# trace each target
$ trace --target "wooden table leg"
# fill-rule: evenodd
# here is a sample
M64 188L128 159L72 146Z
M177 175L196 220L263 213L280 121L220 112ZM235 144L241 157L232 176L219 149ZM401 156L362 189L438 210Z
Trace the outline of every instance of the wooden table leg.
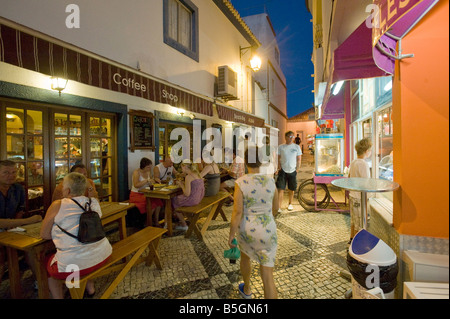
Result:
M147 219L146 226L152 226L152 221L153 215L151 199L150 197L146 197L147 203L147 208L146 206L147 212Z
M45 261L46 253L48 250L46 245L39 245L33 249L33 251L31 255L33 260L30 262L34 262L34 269L37 282L38 286L38 295L39 299L49 299L50 295L49 291L47 271Z
M124 214L118 221L119 223L119 229L120 239L122 240L127 237L126 223L126 219Z
M172 200L168 199L165 204L165 220L167 227L168 232L168 236L170 236L171 237L173 233L172 222L172 212L171 201Z
M17 250L13 248L9 247L6 247L8 262L8 266L10 286L11 297L14 299L20 299L22 296L21 292L20 277L20 272L19 267Z

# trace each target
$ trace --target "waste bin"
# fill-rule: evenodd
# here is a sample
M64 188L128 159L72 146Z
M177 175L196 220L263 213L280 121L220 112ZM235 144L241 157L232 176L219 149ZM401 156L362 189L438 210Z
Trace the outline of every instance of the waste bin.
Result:
M366 230L362 229L355 236L351 243L347 256L347 265L352 277L352 293L353 299L364 299L368 295L363 292L379 286L383 291L386 299L393 299L395 290L397 283L398 266L397 257L393 250L383 241Z

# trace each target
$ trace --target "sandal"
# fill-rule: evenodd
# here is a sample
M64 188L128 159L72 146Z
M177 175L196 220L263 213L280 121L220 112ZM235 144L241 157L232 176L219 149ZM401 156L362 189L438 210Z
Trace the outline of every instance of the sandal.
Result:
M250 295L245 294L244 289L244 283L240 283L242 284L239 284L238 288L241 295L244 299L252 299L252 293L248 294Z

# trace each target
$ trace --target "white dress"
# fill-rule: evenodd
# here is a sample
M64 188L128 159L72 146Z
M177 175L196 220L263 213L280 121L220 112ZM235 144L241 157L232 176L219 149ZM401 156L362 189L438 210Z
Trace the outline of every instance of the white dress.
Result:
M240 250L252 259L264 266L273 267L275 262L277 247L277 233L276 224L272 212L272 204L276 188L274 179L264 174L248 174L239 178L236 182L239 186L243 194L243 216L238 228L238 234L237 238Z

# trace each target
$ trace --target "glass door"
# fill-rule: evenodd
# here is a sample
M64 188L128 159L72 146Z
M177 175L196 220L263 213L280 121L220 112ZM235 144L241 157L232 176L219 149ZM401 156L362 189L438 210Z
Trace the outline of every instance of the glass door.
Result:
M54 147L55 169L54 176L56 185L60 183L65 176L69 173L71 167L77 164L84 164L83 160L82 127L82 114L65 113L55 112L53 117L54 129Z
M94 182L101 201L112 201L113 192L113 177L114 169L113 160L114 148L113 131L114 123L113 118L106 117L104 114L99 116L89 116L89 140L90 150L89 155L90 177Z
M6 102L6 109L5 116L0 122L5 121L6 133L6 143L2 143L2 153L6 151L6 159L16 162L18 172L16 180L24 186L26 195L26 213L24 217L32 216L37 214L44 215L44 195L46 168L44 164L47 158L46 146L44 146L44 136L43 123L44 115L43 111L33 109L29 107L16 106L11 103Z

